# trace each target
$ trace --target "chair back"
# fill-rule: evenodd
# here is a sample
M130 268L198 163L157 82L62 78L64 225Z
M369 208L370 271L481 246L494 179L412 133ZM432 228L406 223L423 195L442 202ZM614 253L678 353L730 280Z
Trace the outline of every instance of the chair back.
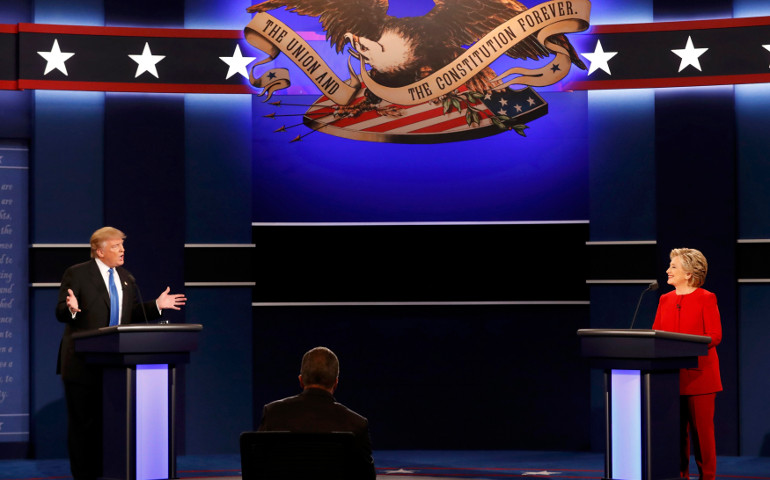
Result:
M314 433L268 432L243 432L240 437L241 470L243 480L321 479L350 480L361 480L367 478L362 460L361 449L356 443L354 435L350 432Z

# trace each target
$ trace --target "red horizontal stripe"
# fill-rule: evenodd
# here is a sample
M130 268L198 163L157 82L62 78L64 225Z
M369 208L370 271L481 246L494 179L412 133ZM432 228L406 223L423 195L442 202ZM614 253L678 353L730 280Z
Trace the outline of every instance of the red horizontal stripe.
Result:
M18 33L18 25L14 24L0 24L0 33Z
M0 80L0 89L5 90L17 90L18 88L18 83L17 81L9 80Z
M409 132L414 134L427 133L439 133L444 131L462 126L467 125L466 121L464 116L461 116L432 125Z
M243 32L238 30L217 30L170 28L145 28L123 27L81 26L41 24L19 23L18 32L48 33L59 34L118 36L151 37L178 38L212 38L235 39L243 38Z
M670 22L641 23L635 24L595 25L591 27L588 33L593 34L624 33L693 30L728 28L758 26L770 25L770 17L752 17L750 18L735 18L708 20L701 20Z
M400 118L395 118L389 122L364 129L364 131L379 132L385 132L422 121L437 117L443 114L443 109L439 107L430 110Z
M649 88L683 87L696 86L706 86L740 84L765 83L770 81L770 73L760 74L732 75L673 78L640 79L593 81L581 81L571 82L565 86L565 90L591 90L614 89Z
M40 89L65 90L119 92L178 93L212 93L235 94L248 94L253 92L249 86L241 85L182 84L164 84L104 82L63 81L42 80L19 80L19 89Z

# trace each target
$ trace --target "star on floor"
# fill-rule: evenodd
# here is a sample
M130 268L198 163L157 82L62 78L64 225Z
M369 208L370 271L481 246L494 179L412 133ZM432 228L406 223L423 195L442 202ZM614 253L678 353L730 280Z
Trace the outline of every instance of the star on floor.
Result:
M414 471L410 470L406 470L402 468L397 469L399 470L385 470L383 473L387 475L390 474L411 474L415 473Z
M218 57L229 66L226 78L226 80L236 74L241 74L244 78L249 78L247 67L250 63L256 59L256 57L243 57L239 44L236 44L233 55L229 57Z
M72 52L62 52L58 43L58 39L55 39L52 48L49 52L40 51L36 52L46 60L46 67L43 75L46 75L52 71L57 70L61 71L64 75L68 75L65 62L75 54Z
M529 476L544 476L557 475L561 473L562 472L553 472L545 470L541 471L537 471L523 472L522 475Z
M137 68L135 78L139 77L142 73L147 72L159 79L156 64L166 57L163 55L153 55L148 42L146 42L143 51L141 55L127 55L137 63Z
M619 52L605 52L601 44L600 40L597 40L597 44L593 53L583 53L582 55L589 60L590 64L588 74L589 75L596 71L598 69L604 70L607 74L611 75L609 64L609 60L613 58Z
M709 48L695 48L693 44L691 36L688 36L688 40L684 49L672 49L671 51L681 58L680 66L678 71L682 72L686 67L691 66L695 67L697 70L702 71L700 66L699 57L705 53Z

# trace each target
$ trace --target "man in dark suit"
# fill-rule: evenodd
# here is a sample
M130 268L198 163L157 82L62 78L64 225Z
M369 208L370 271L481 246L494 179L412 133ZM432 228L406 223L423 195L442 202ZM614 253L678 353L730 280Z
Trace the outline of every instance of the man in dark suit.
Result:
M62 376L68 415L68 445L72 475L75 480L94 480L102 474L102 388L101 373L98 368L88 364L75 353L72 337L74 333L96 329L114 324L126 324L145 321L160 318L163 309L178 309L187 301L183 294L170 295L168 287L156 300L140 304L136 299L136 289L133 276L122 266L125 260L124 235L120 230L110 227L104 227L93 233L90 241L92 260L69 267L65 272L61 284L56 311L57 320L66 324L60 347L57 371Z
M337 402L333 395L339 380L339 363L335 354L327 347L316 347L303 355L299 380L303 392L298 395L273 402L265 405L259 431L287 431L301 433L347 432L354 434L361 449L362 464L368 478L374 479L376 475L372 455L371 444L367 419Z

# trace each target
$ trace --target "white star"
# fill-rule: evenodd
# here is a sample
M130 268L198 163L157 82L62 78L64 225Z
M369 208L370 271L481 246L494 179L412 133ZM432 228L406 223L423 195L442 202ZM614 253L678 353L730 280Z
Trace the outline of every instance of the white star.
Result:
M763 45L763 46L766 50L770 51L770 44L766 45Z
M399 470L388 470L384 471L384 474L411 474L415 473L414 471L410 470L406 470L402 468L397 469Z
M605 52L599 40L597 40L597 44L593 53L583 53L582 55L588 59L590 63L588 74L589 75L596 71L598 69L604 70L607 74L611 75L611 72L608 63L618 52Z
M560 472L553 472L545 470L544 471L534 472L536 471L527 472L523 472L522 475L526 475L527 476L532 475L545 476L556 475L562 473Z
M137 63L137 70L135 76L135 78L139 76L144 72L148 72L159 79L156 64L166 57L162 55L152 55L148 42L146 42L143 51L141 55L127 55Z
M527 100L527 101L530 106L534 106L536 102L535 101L535 100L530 97Z
M44 73L46 75L55 69L60 70L64 75L68 75L65 63L68 59L74 55L74 53L61 51L57 40L55 38L51 51L47 52L42 51L36 52L46 60L47 64Z
M498 112L499 115L507 115L508 113L505 109L501 108Z
M508 103L506 99L501 97L500 102L502 106L507 106L507 102Z
M243 57L239 45L236 44L233 55L229 57L219 57L222 61L226 63L229 67L226 79L228 79L234 75L240 73L243 77L248 78L248 72L246 67L257 58L255 57Z
M699 57L709 49L707 48L694 48L692 40L689 35L685 49L672 49L671 51L681 58L680 66L678 71L680 72L685 68L690 65L696 68L700 71L702 71L699 61Z
M517 112L522 112L523 108L521 105L517 104L514 107Z

